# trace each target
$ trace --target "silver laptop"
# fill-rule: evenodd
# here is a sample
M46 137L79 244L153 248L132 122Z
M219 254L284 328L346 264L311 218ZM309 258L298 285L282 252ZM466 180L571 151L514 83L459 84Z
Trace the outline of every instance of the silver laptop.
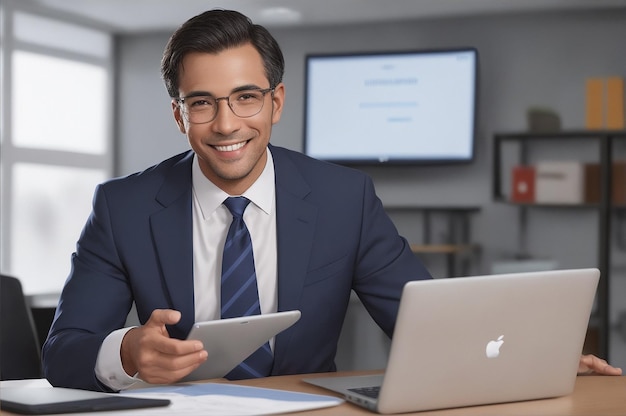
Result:
M410 282L404 287L386 371L379 376L345 377L322 376L303 380L309 383L342 393L350 401L379 413L400 413L555 397L569 394L573 391L579 362L600 274L598 269L571 270L519 273Z

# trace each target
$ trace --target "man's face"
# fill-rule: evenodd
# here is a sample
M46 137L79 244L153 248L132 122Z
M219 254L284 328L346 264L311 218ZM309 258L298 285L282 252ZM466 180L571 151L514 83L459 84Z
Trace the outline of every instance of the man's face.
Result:
M269 92L263 98L263 107L259 113L247 118L241 118L234 114L228 106L227 100L220 100L216 103L218 110L215 119L207 123L195 124L188 121L176 100L172 101L173 113L180 130L186 135L191 146L198 158L200 167L205 176L221 189L232 195L240 195L262 174L267 158L266 149L270 139L272 125L279 121L284 103L284 86L281 82L275 89L274 93ZM216 98L228 96L244 87L248 89L266 89L271 87L266 76L261 56L252 45L247 45L225 50L216 54L200 53L190 53L184 57L180 73L179 88L179 97L187 97L200 94Z

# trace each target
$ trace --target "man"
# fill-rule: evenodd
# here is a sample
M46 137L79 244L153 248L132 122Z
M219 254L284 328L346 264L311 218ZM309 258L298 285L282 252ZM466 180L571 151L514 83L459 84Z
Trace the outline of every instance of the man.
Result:
M269 144L272 126L280 120L285 98L283 80L284 62L280 48L268 31L237 12L213 10L190 19L172 35L162 59L162 74L172 101L173 116L181 132L186 135L193 150L171 158L143 172L107 182L96 189L92 213L80 237L54 321L43 350L44 373L53 385L97 390L114 391L127 388L139 379L153 383L174 383L211 358L198 341L184 340L194 322L220 318L221 286L224 244L230 239L228 229L235 216L224 204L229 197L245 196L250 202L242 215L252 242L259 313L298 309L303 313L297 324L276 336L272 343L269 375L333 371L337 343L352 289L358 294L372 318L391 337L402 287L407 281L431 278L387 216L369 178L359 171L324 163ZM134 301L141 327L122 328ZM609 365L581 361L581 369L614 371Z

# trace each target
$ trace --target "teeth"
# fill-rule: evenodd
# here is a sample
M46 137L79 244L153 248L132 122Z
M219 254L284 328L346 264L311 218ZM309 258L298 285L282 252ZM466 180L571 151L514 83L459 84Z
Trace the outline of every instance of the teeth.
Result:
M236 144L224 146L214 146L218 151L222 151L225 152L230 151L234 151L239 149L243 147L246 143L245 141Z

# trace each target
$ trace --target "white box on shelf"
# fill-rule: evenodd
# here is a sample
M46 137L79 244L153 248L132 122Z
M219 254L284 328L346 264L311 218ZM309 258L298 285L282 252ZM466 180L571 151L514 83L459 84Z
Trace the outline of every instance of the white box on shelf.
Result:
M584 202L584 164L576 161L545 161L536 163L535 203L579 204Z

